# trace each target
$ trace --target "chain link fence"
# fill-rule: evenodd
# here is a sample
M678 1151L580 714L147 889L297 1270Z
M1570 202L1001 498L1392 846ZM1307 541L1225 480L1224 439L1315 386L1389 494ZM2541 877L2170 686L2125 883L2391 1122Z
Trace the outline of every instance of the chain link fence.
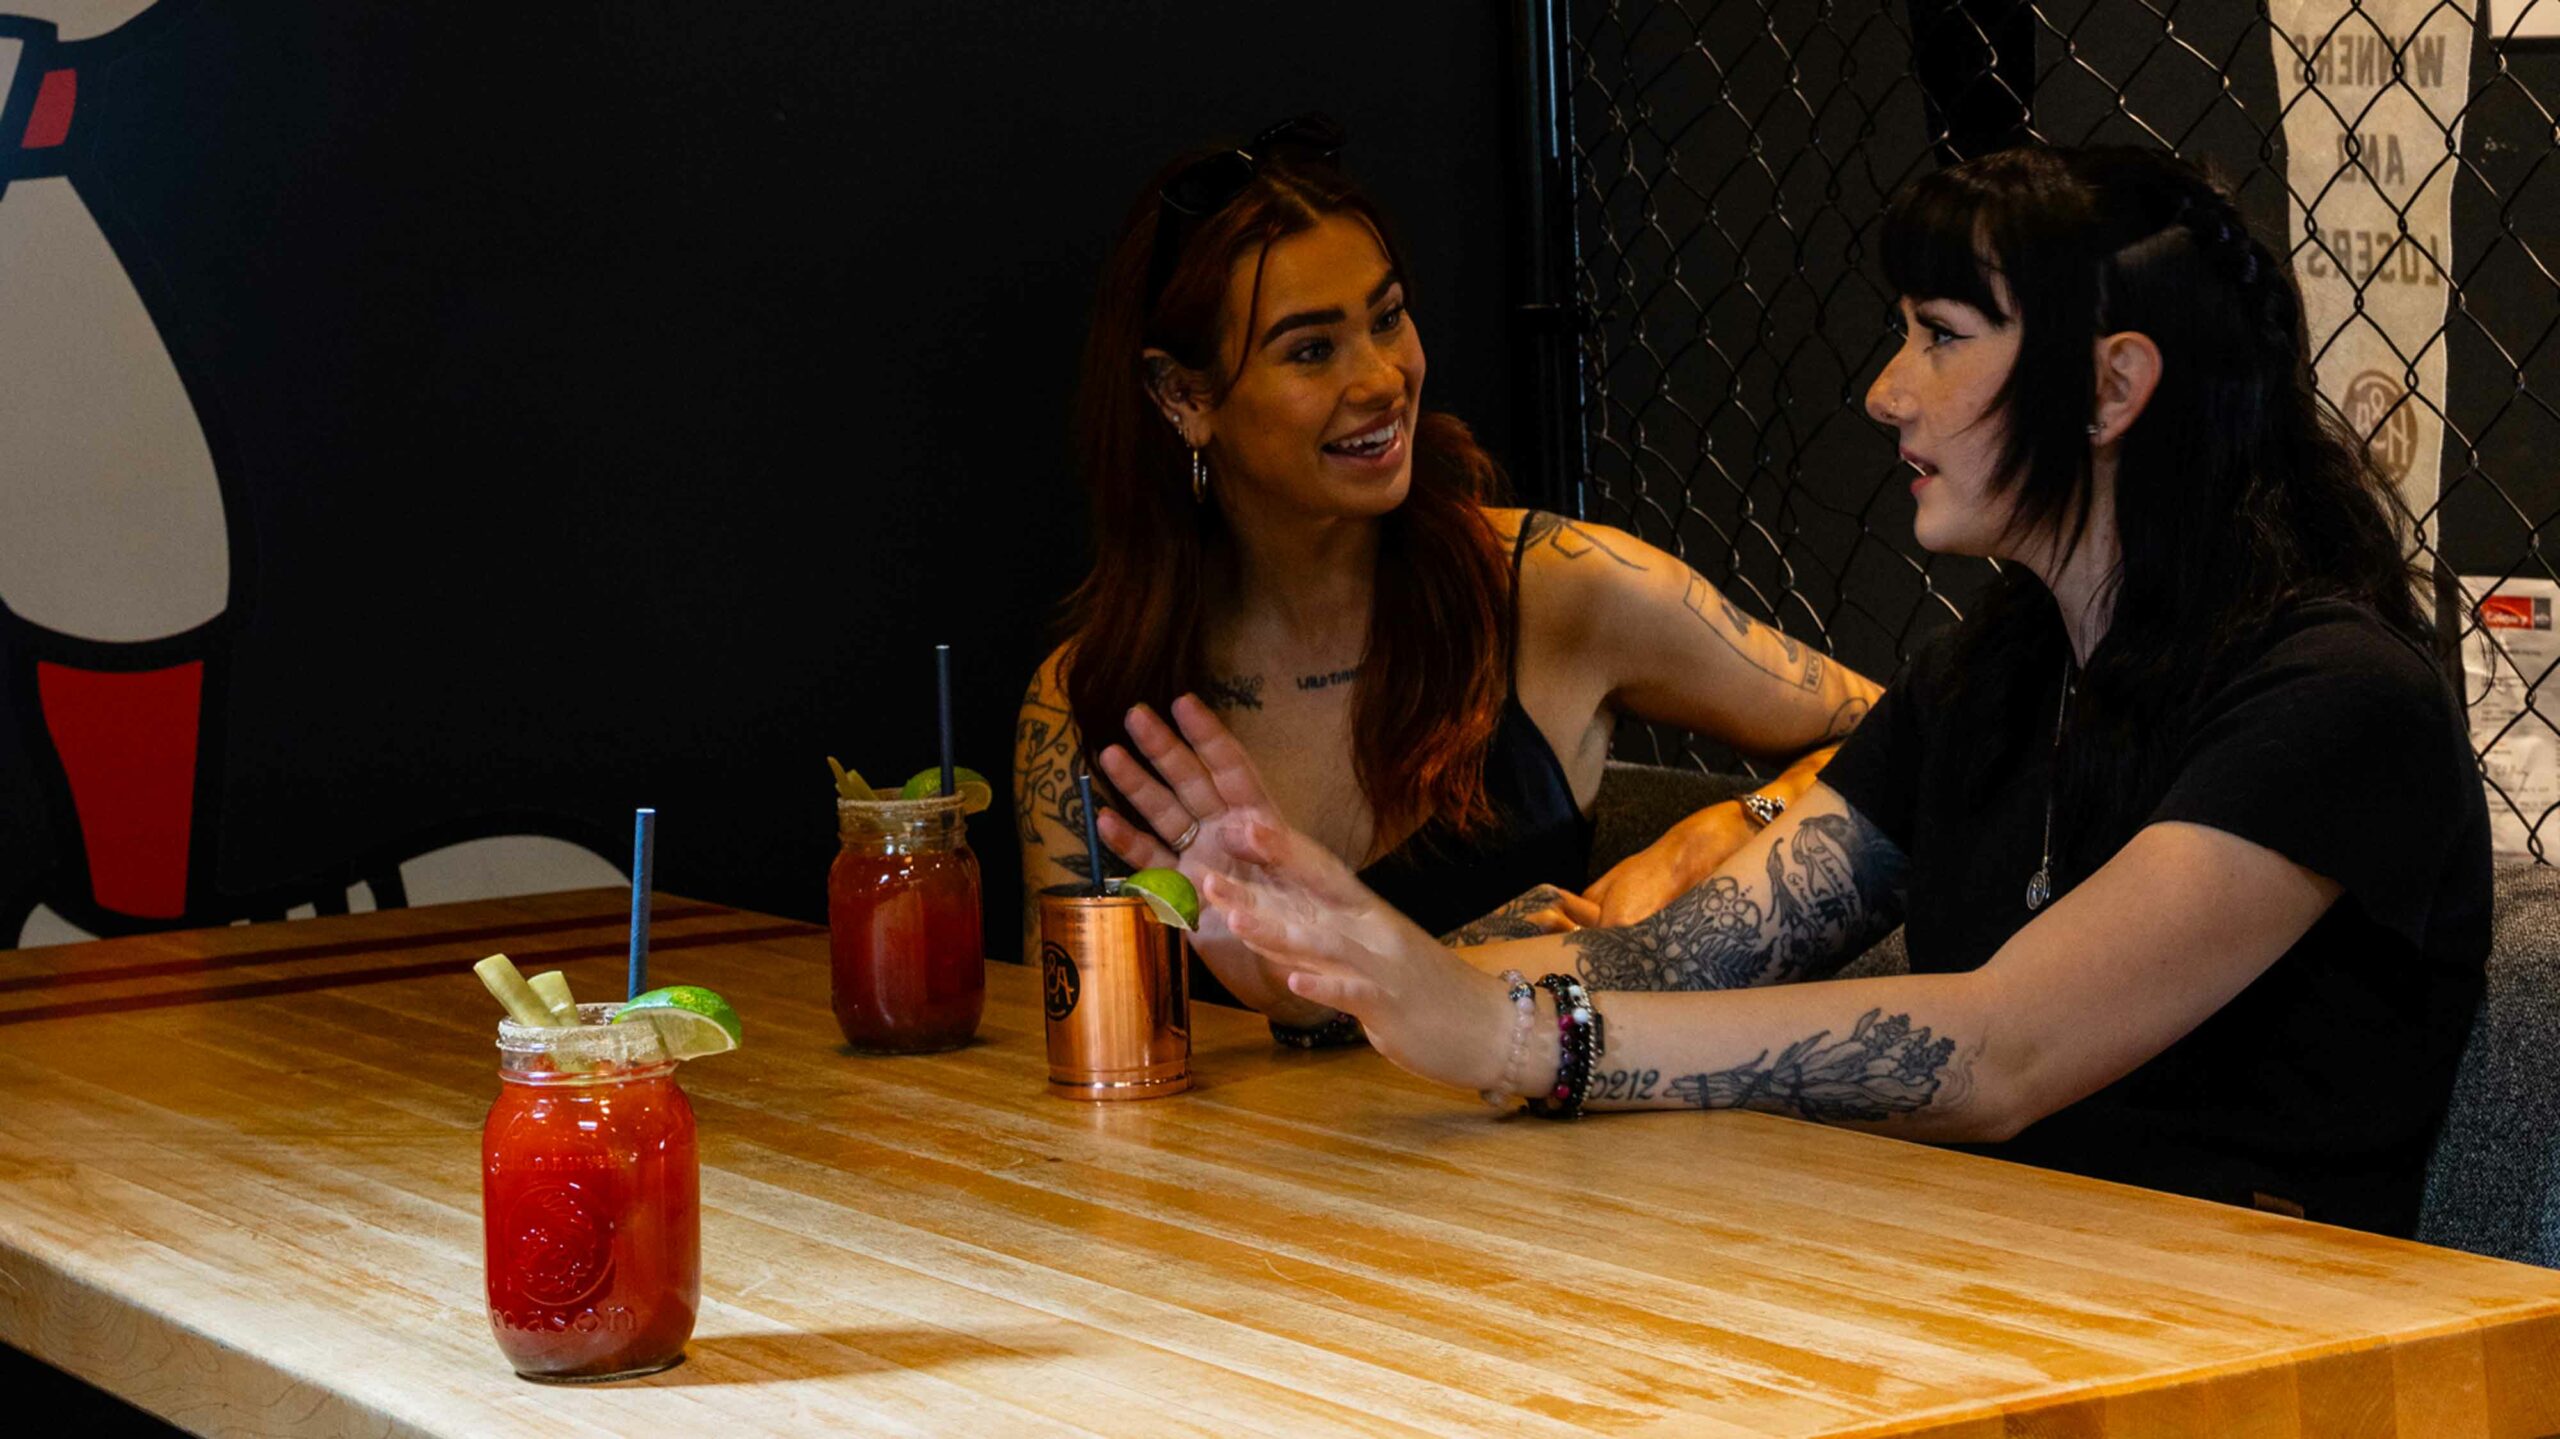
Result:
M1863 393L1898 340L1872 239L1887 199L1905 182L1943 163L2024 141L2156 144L2203 164L2231 186L2258 234L2289 247L2308 301L2320 380L2421 515L2418 543L2439 577L2438 612L2467 659L2475 728L2505 849L2541 857L2560 795L2551 767L2560 684L2548 685L2556 574L2539 541L2560 509L2560 163L2560 42L2516 40L2513 27L2560 0L1659 0L1560 0L1550 11L1578 310L1584 512L1675 550L1745 605L1879 678L1933 629L1955 620L1993 572L1989 562L1920 552L1893 439L1863 415ZM1738 762L1681 734L1628 726L1620 755L1725 768Z

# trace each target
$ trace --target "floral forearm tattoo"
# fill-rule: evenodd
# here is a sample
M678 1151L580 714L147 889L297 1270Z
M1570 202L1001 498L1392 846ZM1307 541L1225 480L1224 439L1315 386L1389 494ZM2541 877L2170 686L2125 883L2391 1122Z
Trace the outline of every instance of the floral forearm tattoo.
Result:
M1908 863L1897 847L1853 809L1843 814L1810 816L1768 854L1766 895L1731 875L1717 875L1675 899L1654 916L1626 926L1577 930L1565 936L1585 984L1597 990L1689 990L1735 988L1785 982L1826 973L1853 957L1899 922Z
M1498 941L1537 937L1550 931L1529 920L1527 916L1555 906L1562 893L1553 885L1541 885L1513 899L1498 909L1441 936L1440 943L1453 947L1464 947Z
M1938 1096L1955 1056L1956 1041L1913 1026L1907 1013L1880 1019L1881 1009L1870 1009L1856 1023L1850 1036L1834 1041L1826 1029L1792 1043L1772 1061L1766 1049L1744 1065L1671 1079L1664 1094L1703 1109L1755 1109L1829 1123L1879 1121L1923 1109Z

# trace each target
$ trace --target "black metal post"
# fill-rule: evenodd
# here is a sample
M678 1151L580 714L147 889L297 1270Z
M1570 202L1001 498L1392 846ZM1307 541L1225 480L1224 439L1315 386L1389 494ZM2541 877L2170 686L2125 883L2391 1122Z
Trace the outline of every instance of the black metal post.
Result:
M1514 465L1523 503L1578 518L1586 514L1588 469L1582 344L1584 329L1577 292L1579 260L1575 215L1578 179L1571 137L1568 0L1513 0L1512 33L1514 136L1520 226L1515 393L1523 422L1522 464Z
M1948 165L2034 139L2035 24L2033 8L2024 0L1909 0L1915 70L1923 90L1925 115L1941 166Z

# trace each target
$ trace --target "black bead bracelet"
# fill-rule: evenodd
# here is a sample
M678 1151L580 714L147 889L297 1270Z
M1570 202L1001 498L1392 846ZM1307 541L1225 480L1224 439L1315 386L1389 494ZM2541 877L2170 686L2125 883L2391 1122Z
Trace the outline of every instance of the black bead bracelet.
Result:
M1601 1019L1582 984L1571 975L1549 974L1536 982L1555 997L1559 1038L1559 1062L1554 1086L1547 1095L1529 1098L1527 1112L1542 1118L1570 1119L1581 1113L1595 1064L1606 1048Z
M1337 1013L1330 1019L1308 1026L1287 1025L1277 1020L1267 1020L1274 1041L1289 1047L1308 1050L1342 1047L1365 1042L1365 1031L1357 1017L1347 1013Z

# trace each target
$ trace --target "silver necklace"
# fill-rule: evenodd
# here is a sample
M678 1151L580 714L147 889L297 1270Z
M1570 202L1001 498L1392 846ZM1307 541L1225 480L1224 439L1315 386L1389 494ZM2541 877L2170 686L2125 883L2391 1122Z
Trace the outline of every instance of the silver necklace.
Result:
M2071 659L2067 654L2062 673L2061 697L2058 706L2045 810L2042 855L2038 866L2027 882L2024 897L2026 908L2032 913L2052 898L2051 874L2052 827L2055 809L2055 797L2060 780L2059 755L2067 711L2073 688Z

